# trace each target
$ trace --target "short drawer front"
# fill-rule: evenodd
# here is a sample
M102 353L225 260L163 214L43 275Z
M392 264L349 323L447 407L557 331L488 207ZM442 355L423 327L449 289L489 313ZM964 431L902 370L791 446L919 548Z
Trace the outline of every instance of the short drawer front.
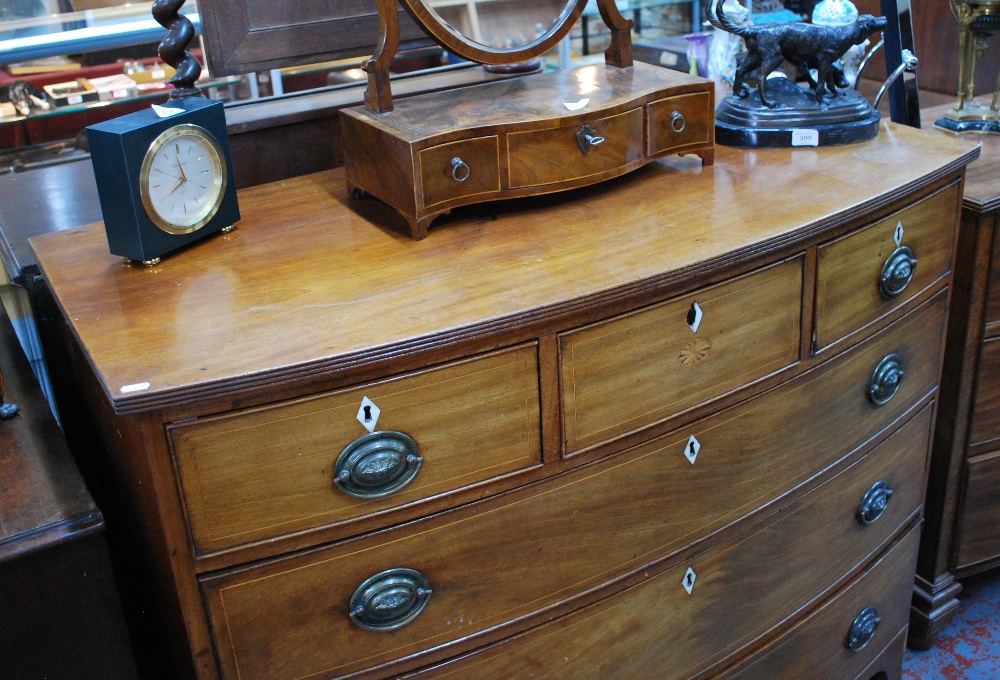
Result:
M931 419L928 408L866 457L795 504L785 507L772 517L773 521L735 545L722 545L672 567L633 588L492 647L430 670L404 677L485 680L538 677L603 680L625 678L686 679L740 650L817 598L858 565L869 559L915 514L923 492L923 462ZM859 499L875 480L888 480L895 491L886 513L875 523L864 527L854 518ZM912 578L912 534L903 545L901 557L889 569L901 569L892 579ZM846 638L851 619L843 624L841 641ZM772 678L812 677L781 673ZM683 586L693 576L691 593Z
M577 124L549 129L507 134L510 188L519 188L567 182L635 167L642 160L643 123L642 108L637 108L617 115ZM582 135L589 135L595 142L584 151L579 140ZM588 125L591 131L583 130Z
M802 262L796 259L712 288L560 335L560 355L566 452L571 452L649 425L685 409L742 386L797 361L799 355L801 311Z
M720 676L720 680L774 680L778 678L808 678L812 680L844 680L857 677L892 643L899 632L908 622L920 531L915 525L890 549L865 570L861 577L755 657L752 663ZM871 612L879 619L872 635L857 635L854 650L845 645L857 620L860 626ZM897 660L901 662L901 650ZM872 676L861 676L866 680Z
M713 99L707 91L672 97L647 104L647 152L649 156L679 151L689 146L702 146L709 143L714 123L714 114L712 110Z
M998 495L997 491L1000 487L1000 450L972 458L966 465L966 486L962 500L961 515L957 523L958 529L955 552L956 568L968 567L1000 557L1000 525L997 521Z
M974 405L969 441L970 445L985 443L1000 438L1000 338L985 341L981 347L979 364L976 381Z
M819 248L816 299L815 349L820 349L857 330L897 308L916 293L924 289L950 270L960 186L956 182L875 224Z
M463 487L500 475L541 463L536 345L531 344L395 379L369 384L320 397L241 413L177 424L167 428L179 470L192 533L199 552L205 552L320 525L350 520ZM413 439L423 460L414 479L386 497L356 498L341 492L333 482L336 461L346 446L369 433L358 418L365 415L362 403L366 396L374 405L367 412L375 421L375 432L401 432ZM377 453L369 463L385 466Z
M438 145L421 150L418 155L419 170L424 208L455 199L500 191L499 149L497 136L488 136Z
M650 446L625 455L611 464L588 466L513 494L301 557L277 561L254 570L208 578L203 583L224 666L240 669L240 678L298 677L316 673L347 673L418 652L499 625L567 599L625 573L638 571L717 525L733 504L755 497L759 491L732 483L744 469L758 481L780 473L770 457L792 461L804 451L764 452L755 458L759 465L741 467L740 452L721 453L718 464L708 455L702 465L691 465L680 450L666 451ZM790 514L792 525L756 547L759 536L743 544L736 564L725 550L693 567L719 584L698 601L708 614L691 613L689 599L678 598L679 612L729 619L724 607L711 604L724 593L742 599L741 578L756 573L779 591L773 601L789 607L830 584L890 534L919 505L930 416L929 407L867 458L876 472L866 472L842 488L840 482L822 487L839 491L815 495L826 500L819 514ZM398 567L413 568L427 577L431 598L420 615L392 634L362 630L348 618L352 595L368 578ZM884 478L893 491L887 510L872 525L862 527L855 517L864 494L874 482ZM812 580L799 592L773 572L773 554L790 555L792 573L809 573ZM769 613L753 611L755 625L774 625ZM678 590L684 567L667 579ZM810 524L839 517L835 527ZM721 507L710 507L700 496L704 493ZM818 554L825 555L821 565L812 564ZM267 626L255 625L266 612Z

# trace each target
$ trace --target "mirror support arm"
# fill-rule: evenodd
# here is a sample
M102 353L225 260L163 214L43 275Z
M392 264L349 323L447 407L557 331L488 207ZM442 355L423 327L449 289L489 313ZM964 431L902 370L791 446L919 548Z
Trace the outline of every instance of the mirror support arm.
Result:
M598 0L598 6L601 16L605 23L611 30L611 45L605 52L605 61L609 65L623 68L633 66L631 34L634 22L624 18L616 4L613 0Z
M395 0L375 0L380 22L380 40L373 56L362 64L362 69L369 75L365 97L365 105L371 111L381 113L393 111L393 104L390 86L389 68L397 52L399 44L399 26Z

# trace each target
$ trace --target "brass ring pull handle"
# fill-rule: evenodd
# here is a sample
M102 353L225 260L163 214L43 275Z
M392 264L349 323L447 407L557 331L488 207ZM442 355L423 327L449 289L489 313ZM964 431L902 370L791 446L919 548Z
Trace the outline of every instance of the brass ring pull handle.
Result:
M453 179L458 182L465 182L471 175L471 167L459 157L452 158L450 163L451 167L451 174Z
M868 398L876 406L884 405L893 397L898 390L904 373L902 369L901 358L896 354L889 354L882 359L872 373L868 390Z
M677 111L672 112L670 125L673 131L677 133L683 132L686 126L686 119L684 115Z
M884 264L879 280L879 290L884 299L890 300L901 294L912 281L917 263L910 248L902 245L894 250Z
M354 623L365 630L376 631L392 631L404 626L418 616L425 608L432 593L428 579L421 572L407 568L394 568L383 571L368 578L354 591L349 606L349 616Z
M865 493L860 504L857 516L857 520L860 524L865 526L870 525L879 519L887 508L891 496L893 491L886 481L880 480L873 484Z
M851 625L846 642L846 647L853 652L857 652L864 648L871 640L874 636L881 620L874 606L869 606L860 612Z
M350 443L339 455L334 467L334 486L347 495L358 498L375 498L387 496L400 490L415 478L421 467L423 461L416 442L405 433L392 431L377 431L361 437Z
M586 155L592 147L604 143L605 138L597 135L595 130L587 123L576 134L576 138L581 151Z

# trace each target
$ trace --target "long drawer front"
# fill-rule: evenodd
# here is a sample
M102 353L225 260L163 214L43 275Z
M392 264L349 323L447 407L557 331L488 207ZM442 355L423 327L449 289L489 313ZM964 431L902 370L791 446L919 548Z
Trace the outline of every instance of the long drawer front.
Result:
M304 400L172 425L166 429L175 454L196 549L204 552L326 524L344 522L415 502L541 463L537 347L532 343L476 358Z
M315 673L348 673L448 643L560 604L676 552L693 540L769 502L846 456L844 430L851 430L858 446L910 409L916 401L934 388L945 297L939 296L859 347L781 387L675 434L665 436L614 457L535 484L517 492L346 543L253 568L206 578L203 583L222 660L233 676L238 665L241 677L300 677ZM833 575L811 568L818 580L804 585L797 598L820 591L866 555L918 506L927 433L924 425L905 450L917 457L904 479L893 482L892 512L900 515L862 531L845 547L846 563L836 562ZM422 607L421 590L433 592L423 611L393 632L365 630L350 618L352 595L379 592L379 574L391 593ZM887 354L899 357L906 371L896 394L877 407L868 396L873 370ZM812 403L809 394L835 395L833 403ZM701 441L699 454L691 457L689 448L692 435ZM427 577L426 585L408 572L392 572L403 566ZM760 555L759 571L766 572L771 558ZM856 508L862 490L845 503ZM397 615L388 607L390 622ZM266 614L267 626L257 625Z
M813 680L844 680L861 676L865 669L908 623L913 582L910 576L914 572L921 529L915 525L903 537L866 569L863 574L835 597L754 657L751 663L720 676L720 680L775 680L779 678L799 678Z
M406 677L481 680L506 680L510 678L572 678L576 680L651 678L670 680L687 678L739 651L785 620L875 553L898 530L911 521L919 507L932 409L927 408L878 448L813 493L773 516L773 521L735 545L717 547L670 568L638 586L494 646ZM858 500L877 481L887 481L894 491L886 514L867 527L857 521ZM913 532L875 568L896 586L912 571L916 538ZM907 607L908 594L900 601L895 593L883 601L883 614L895 621ZM855 614L835 624L836 639L824 642L826 651L843 645ZM886 596L878 575L870 590L865 576L863 590L872 597ZM877 649L896 633L887 625L872 648ZM811 678L823 675L779 673L766 678Z

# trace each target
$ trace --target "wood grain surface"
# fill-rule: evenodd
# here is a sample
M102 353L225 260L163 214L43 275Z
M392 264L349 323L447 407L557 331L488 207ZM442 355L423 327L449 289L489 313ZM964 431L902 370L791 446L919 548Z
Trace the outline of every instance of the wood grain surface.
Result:
M930 411L926 409L886 442L798 503L786 505L764 527L731 544L710 549L677 563L629 590L481 652L409 677L492 680L536 674L587 680L618 677L677 679L693 677L714 664L723 663L742 647L753 642L773 624L793 615L814 598L821 583L833 583L878 553L912 519L921 501L924 458L929 441ZM890 485L901 492L875 524L863 528L854 518L858 500L875 480L891 477ZM689 567L696 573L690 596L681 586ZM890 640L895 632L886 630L883 642Z
M890 205L899 194L955 172L978 153L977 145L883 122L878 139L862 144L818 150L717 150L721 164L703 168L699 160L671 158L604 185L562 195L457 212L418 244L384 226L392 213L372 203L359 212L349 209L342 173L331 171L241 191L242 220L233 233L206 240L150 269L127 269L109 252L101 223L31 240L38 260L115 409L124 412L257 385L265 371L270 382L297 379L353 365L373 365L404 353L550 322L602 300L649 291L681 291L697 275L756 253L802 243L833 226ZM836 177L842 191L824 189Z
M349 390L267 408L178 424L168 428L177 462L196 548L205 551L333 522L342 522L427 498L541 463L537 353L534 345L524 347L385 382L364 384ZM413 438L424 461L416 478L400 491L383 498L354 499L339 491L333 483L335 461L347 444L368 433L357 418L363 397L369 397L381 411L373 425L380 431L400 431Z
M953 255L955 234L954 225L958 218L961 185L955 183L867 228L819 248L818 259L815 351L822 348L886 314L950 271ZM898 296L887 300L879 291L879 282L884 265L896 248L896 229L902 225L900 245L909 247L917 261L912 280Z

